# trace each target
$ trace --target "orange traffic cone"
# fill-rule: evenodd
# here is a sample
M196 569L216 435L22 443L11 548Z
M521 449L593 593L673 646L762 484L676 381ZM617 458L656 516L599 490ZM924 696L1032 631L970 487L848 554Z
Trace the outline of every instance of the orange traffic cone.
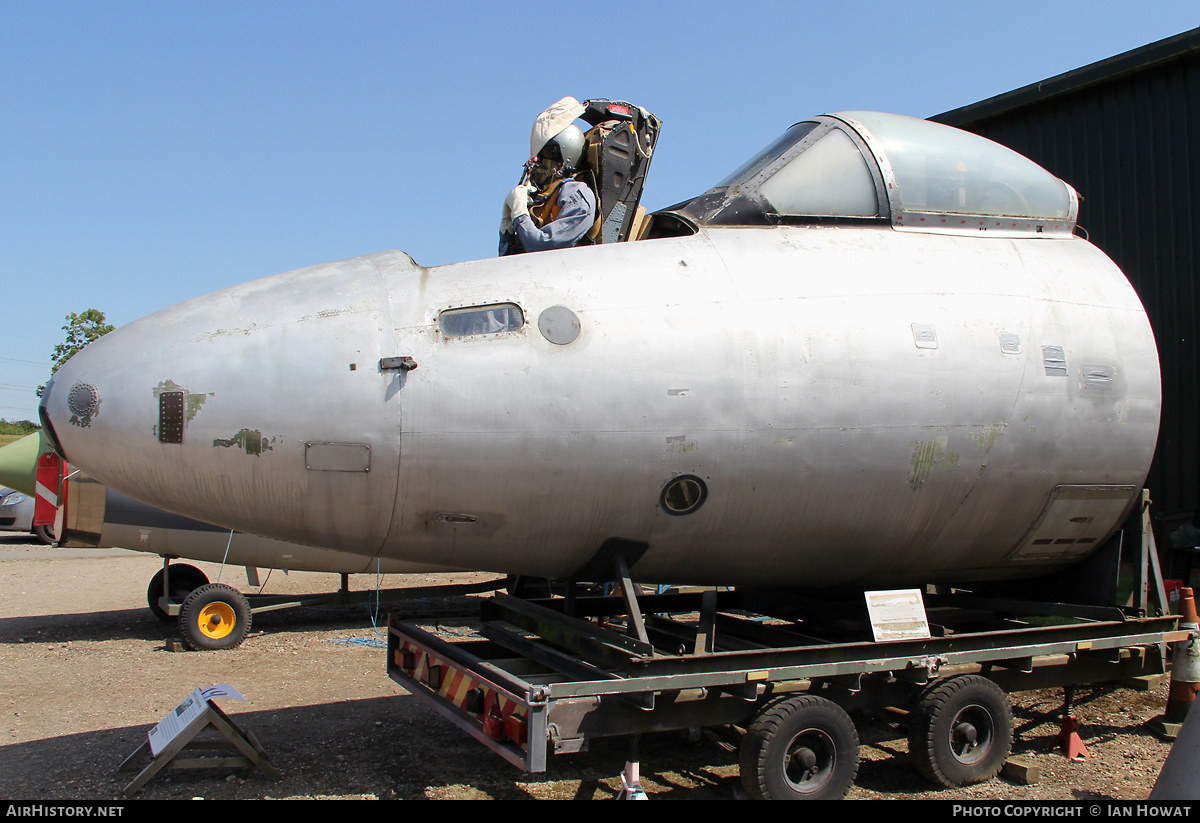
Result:
M1171 682L1165 713L1152 721L1155 730L1169 739L1176 738L1200 688L1200 624L1192 588L1180 588L1180 603L1182 614L1179 630L1191 632L1189 638L1175 643L1173 647Z

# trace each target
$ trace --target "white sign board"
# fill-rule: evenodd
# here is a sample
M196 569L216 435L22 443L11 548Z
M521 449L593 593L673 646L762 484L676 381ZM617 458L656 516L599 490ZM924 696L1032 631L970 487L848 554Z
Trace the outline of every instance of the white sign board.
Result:
M904 590L864 592L875 641L886 641L920 639L927 639L931 637L923 603L922 591L918 588Z
M178 736L200 720L207 707L207 701L219 697L229 697L239 700L246 700L237 690L226 684L209 686L203 690L197 689L182 702L158 724L149 731L148 740L152 755L156 756Z

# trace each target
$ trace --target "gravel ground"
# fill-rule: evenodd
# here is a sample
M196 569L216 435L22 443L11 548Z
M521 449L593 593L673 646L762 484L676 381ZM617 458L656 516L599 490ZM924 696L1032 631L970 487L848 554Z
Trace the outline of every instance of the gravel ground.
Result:
M164 772L151 779L139 798L374 798L397 799L504 798L612 798L618 790L627 743L603 740L588 753L553 757L547 775L528 775L508 765L398 687L385 674L384 652L363 642L377 636L365 611L302 609L255 616L253 633L240 648L222 653L171 652L165 641L177 636L174 627L155 621L145 606L145 589L161 562L157 557L125 552L45 549L17 536L0 536L0 695L6 719L0 751L0 798L39 800L101 800L117 798L131 776L117 771L118 764L144 740L146 732L195 688L228 682L248 697L248 702L221 701L222 708L257 736L284 778L276 783L244 768ZM861 718L862 762L850 799L1145 799L1170 749L1143 726L1165 705L1165 683L1147 692L1113 687L1078 691L1075 702L1091 757L1072 763L1052 748L1061 693L1031 692L1012 695L1017 734L1013 756L1042 770L1036 785L1020 785L1002 778L961 790L937 790L910 767L903 732L877 718ZM675 734L650 735L641 742L642 785L654 799L730 799L743 797L732 734L690 740ZM267 593L325 592L337 589L337 575L275 572L267 582ZM384 588L487 579L489 575L430 575L384 578ZM223 579L249 593L242 571L226 569ZM376 582L366 575L351 577L351 590L369 590ZM218 567L198 563L215 583ZM453 604L430 600L424 606L433 610Z

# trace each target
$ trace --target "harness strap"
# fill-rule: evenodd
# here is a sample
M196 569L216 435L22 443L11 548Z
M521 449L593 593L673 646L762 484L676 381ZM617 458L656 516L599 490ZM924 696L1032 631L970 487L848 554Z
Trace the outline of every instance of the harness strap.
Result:
M582 172L570 177L563 178L554 182L542 197L544 201L531 207L529 211L530 216L537 228L543 228L558 218L561 208L557 194L560 187L568 180L575 180L589 186L594 195L595 186L581 179L586 172ZM593 244L599 236L602 227L603 219L602 211L597 196L596 216L592 226L578 243L582 245Z

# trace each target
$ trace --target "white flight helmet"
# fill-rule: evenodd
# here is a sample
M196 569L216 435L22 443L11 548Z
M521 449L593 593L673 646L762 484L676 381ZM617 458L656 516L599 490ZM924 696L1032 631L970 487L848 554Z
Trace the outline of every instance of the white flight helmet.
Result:
M574 172L579 166L585 147L585 136L580 128L572 124L565 128L547 142L540 152L540 156L552 160L561 161L564 173Z

